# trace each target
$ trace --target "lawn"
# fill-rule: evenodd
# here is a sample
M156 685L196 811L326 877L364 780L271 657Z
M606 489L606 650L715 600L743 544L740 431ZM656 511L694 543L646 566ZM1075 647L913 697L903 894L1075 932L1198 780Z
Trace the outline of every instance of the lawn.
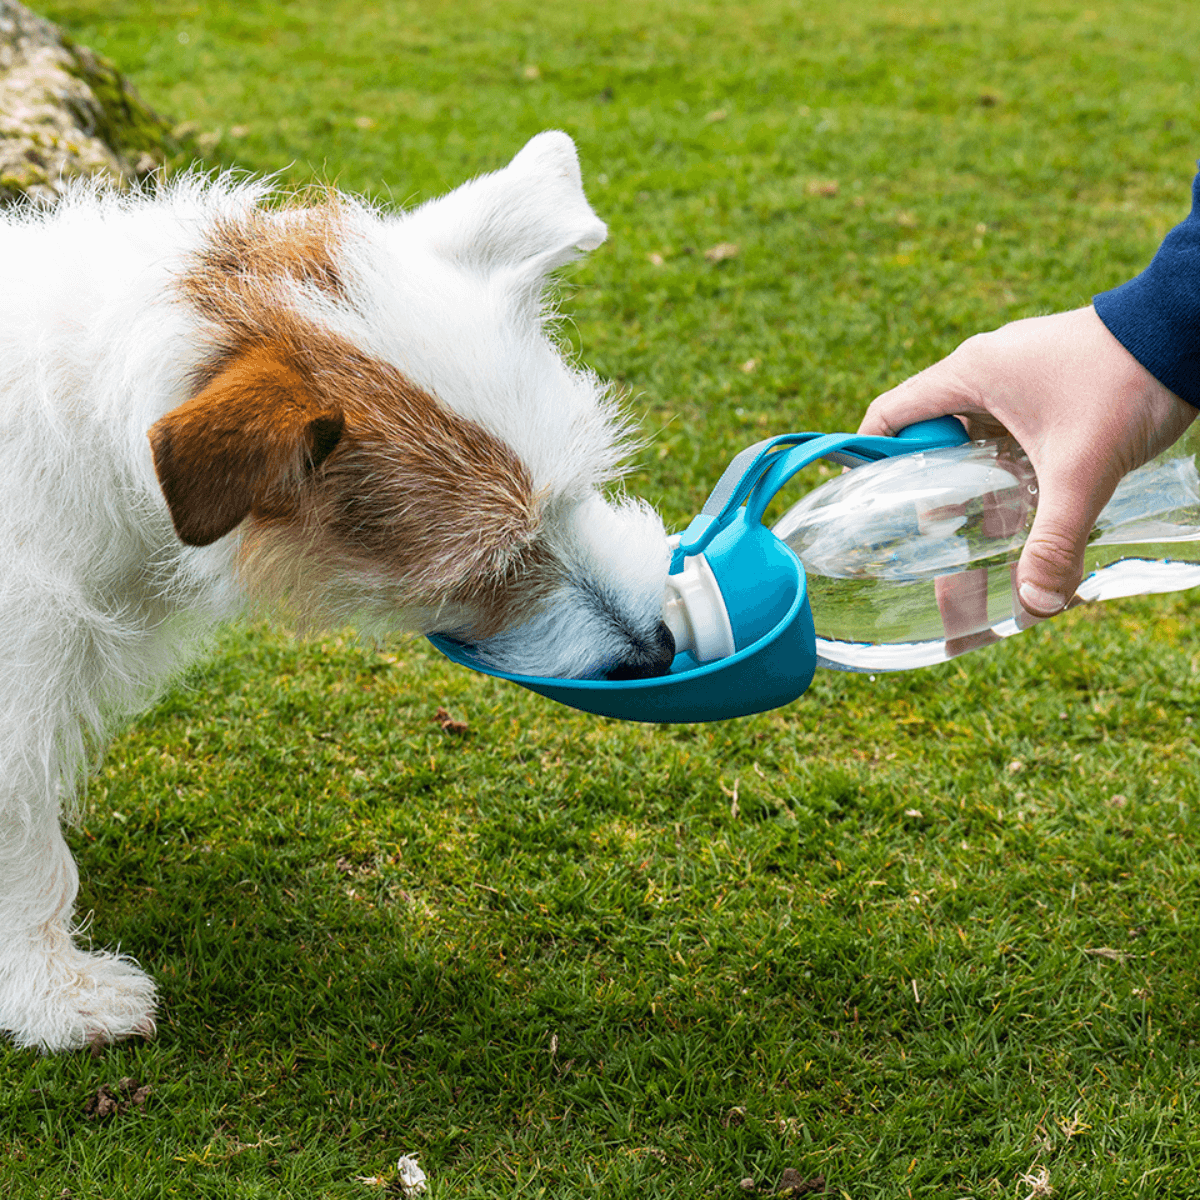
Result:
M417 1156L434 1198L727 1198L793 1192L866 1198L1187 1198L1200 1195L1200 864L1198 860L1200 595L1092 606L936 669L874 678L820 672L807 696L782 711L708 726L639 726L588 717L446 663L422 641L364 645L342 630L299 644L277 627L224 630L209 657L116 740L88 785L84 822L70 833L82 874L80 910L97 945L123 945L157 976L163 998L157 1040L53 1058L0 1046L0 1195L18 1200L399 1196L398 1156ZM570 131L610 242L563 276L564 333L585 362L624 385L647 436L629 485L682 528L736 449L773 431L853 428L870 398L982 328L1086 301L1136 272L1186 208L1200 142L1200 7L1171 0L980 0L938 8L878 0L539 4L508 0L408 3L80 0L40 10L120 65L156 109L195 126L209 164L277 172L287 186L324 178L383 201L410 204L498 166L543 127ZM105 1116L94 1108L101 1087L125 1102Z

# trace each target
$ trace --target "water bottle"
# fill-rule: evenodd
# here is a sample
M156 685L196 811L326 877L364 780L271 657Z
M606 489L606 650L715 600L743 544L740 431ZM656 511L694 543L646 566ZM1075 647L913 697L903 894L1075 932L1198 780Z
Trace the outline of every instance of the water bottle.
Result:
M1015 440L970 442L957 419L940 418L911 425L890 438L845 433L789 432L745 447L729 464L698 514L673 541L662 612L677 649L667 675L629 680L529 677L502 672L479 658L472 646L445 634L430 634L430 641L454 661L588 712L627 720L671 722L726 720L788 704L806 692L817 666L874 673L925 666L1001 639L1035 623L1015 597L1015 567L1033 521L1039 488L1032 467ZM1091 535L1078 601L1174 590L1200 585L1200 425L1198 420L1189 435L1169 451L1123 479ZM770 530L762 522L777 493L803 468L822 457L853 469L799 500Z
M1025 612L1016 595L1016 565L1036 513L1039 486L1030 462L1014 439L1004 438L921 452L862 465L823 484L792 506L771 530L802 560L815 629L818 666L850 671L883 672L931 665L1014 634L1039 620ZM1124 477L1091 533L1085 559L1085 576L1072 603L1184 589L1200 585L1200 424L1198 420L1173 448Z
M761 522L772 500L797 472L822 457L848 466L965 443L963 425L949 417L911 425L890 438L844 433L797 432L769 437L742 450L725 469L699 513L671 543L671 561L665 584L663 617L675 640L676 655L665 675L632 679L532 677L505 672L481 659L473 646L439 632L428 639L453 662L509 681L579 710L621 719L664 723L727 720L788 704L806 692L818 663L814 631L801 560Z

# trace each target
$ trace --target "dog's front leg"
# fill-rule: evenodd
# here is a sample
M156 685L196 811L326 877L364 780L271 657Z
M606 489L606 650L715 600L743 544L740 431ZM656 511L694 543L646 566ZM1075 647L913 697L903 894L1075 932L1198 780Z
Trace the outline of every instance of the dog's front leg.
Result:
M77 1048L116 1040L132 1034L151 1035L154 1031L154 982L130 959L117 953L84 951L74 944L71 922L78 885L78 873L59 826L56 807L28 813L5 805L0 795L0 1027L20 1045L51 1051Z

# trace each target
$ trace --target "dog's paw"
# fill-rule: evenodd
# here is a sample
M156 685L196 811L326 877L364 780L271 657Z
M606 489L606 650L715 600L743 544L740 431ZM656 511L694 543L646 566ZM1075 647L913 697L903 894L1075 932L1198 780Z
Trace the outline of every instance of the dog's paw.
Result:
M107 952L85 952L74 945L67 937L57 938L50 954L46 946L26 945L23 955L0 953L0 1028L8 1033L18 1045L54 1051L94 1047L135 1035L148 1038L154 1035L155 986L151 978L128 957Z

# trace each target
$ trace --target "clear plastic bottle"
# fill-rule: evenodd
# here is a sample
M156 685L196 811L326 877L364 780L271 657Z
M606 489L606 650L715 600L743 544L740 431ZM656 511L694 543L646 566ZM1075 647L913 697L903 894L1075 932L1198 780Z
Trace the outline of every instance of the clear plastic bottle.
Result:
M820 486L789 509L773 529L804 563L821 667L877 673L930 665L1009 636L1035 623L1014 595L1016 565L1036 512L1038 489L1032 466L1015 440L1006 438L886 459L854 469ZM1200 419L1173 448L1125 477L1098 519L1086 553L1085 576L1072 603L1178 590L1200 585Z

